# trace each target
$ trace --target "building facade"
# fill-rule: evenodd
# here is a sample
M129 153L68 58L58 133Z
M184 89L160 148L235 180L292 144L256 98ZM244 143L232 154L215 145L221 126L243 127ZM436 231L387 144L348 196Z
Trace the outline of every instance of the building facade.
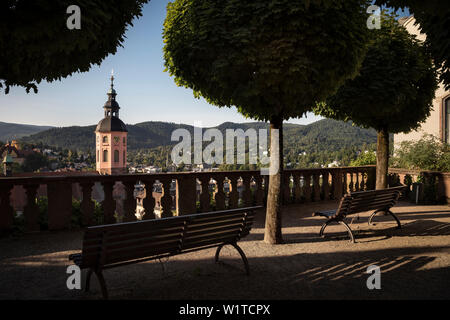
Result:
M108 99L104 106L104 117L98 124L95 131L96 139L96 170L101 174L113 175L114 174L123 174L127 173L127 130L126 126L119 118L119 105L116 100L117 93L114 88L114 77L111 75L111 87L107 94L108 95Z
M394 135L394 143L397 148L403 141L417 141L421 139L424 134L431 134L438 138L443 142L450 143L450 91L446 91L442 83L441 83L435 94L435 98L433 101L433 109L430 114L425 123L423 123L419 129L406 134L402 133ZM413 16L399 19L399 22L407 29L410 34L416 35L417 39L421 41L425 41L426 35L420 32L419 27L415 24L415 20Z

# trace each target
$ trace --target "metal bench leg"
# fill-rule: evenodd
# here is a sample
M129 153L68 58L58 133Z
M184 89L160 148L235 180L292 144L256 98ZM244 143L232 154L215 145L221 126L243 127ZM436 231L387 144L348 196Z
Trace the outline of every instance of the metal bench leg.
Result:
M215 262L218 263L219 259L219 255L222 248L223 248L224 244L221 244L217 249L215 255Z
M99 271L95 271L95 273L99 281L101 288L103 297L106 301L108 298L108 294L105 281L102 273L101 270L97 270Z
M324 232L325 228L334 220L329 220L325 222L322 226L320 231L319 236L323 238L326 236L324 236Z
M369 225L372 225L372 220L375 215L380 212L386 212L393 217L396 221L398 225L397 229L401 229L401 224L398 218L392 211L388 210L376 210L369 218L369 222L368 220Z
M401 224L398 218L393 212L389 210L388 212L396 221L398 225L397 229L401 229Z
M248 261L245 254L241 248L235 243L228 243L231 245L238 251L244 263L245 268L246 272L246 275L250 275L250 273ZM216 251L215 258L215 262L217 263L219 259L219 255L222 248L225 244L221 244L217 249Z
M355 241L352 231L348 225L348 224L341 220L342 221L338 221L338 223L345 226L348 232L350 237L350 241L353 243L355 243Z
M380 212L384 212L384 210L375 210L377 211L373 212L369 218L368 223L370 225L372 225L372 221L375 215Z
M93 270L94 269L90 268L87 273L86 277L85 292L89 292L90 288L90 282L91 276L93 272Z

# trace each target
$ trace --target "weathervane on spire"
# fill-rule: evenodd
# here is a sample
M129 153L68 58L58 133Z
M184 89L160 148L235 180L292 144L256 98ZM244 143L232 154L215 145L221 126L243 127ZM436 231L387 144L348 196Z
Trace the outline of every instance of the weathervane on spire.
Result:
M114 69L112 69L111 74L111 88L113 88L114 74Z

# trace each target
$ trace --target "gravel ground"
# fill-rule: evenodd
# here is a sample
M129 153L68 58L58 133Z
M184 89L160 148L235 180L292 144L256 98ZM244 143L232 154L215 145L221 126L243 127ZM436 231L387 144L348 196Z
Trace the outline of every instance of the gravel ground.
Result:
M357 238L357 244L349 243L346 231L340 225L332 225L327 228L327 239L318 238L318 233L324 218L310 216L313 211L336 208L336 203L331 201L301 205L292 205L284 208L283 219L283 231L285 243L280 245L268 245L263 242L264 228L264 211L259 212L250 235L238 242L248 257L251 271L250 277L244 274L242 261L232 247L222 249L220 264L213 264L215 249L209 249L173 257L160 262L154 261L107 270L104 273L111 299L217 299L222 300L275 299L450 299L450 206L418 206L407 203L400 203L392 210L398 214L403 226L401 230L395 229L396 223L388 216L375 217L375 226L368 226L367 219L370 213L365 213L353 221L351 226ZM82 230L60 232L46 232L0 238L0 299L100 299L102 294L94 275L91 281L91 292L87 293L81 290L68 290L66 286L68 255L81 250ZM365 272L370 264L381 267L381 290L368 290L366 284L369 275Z

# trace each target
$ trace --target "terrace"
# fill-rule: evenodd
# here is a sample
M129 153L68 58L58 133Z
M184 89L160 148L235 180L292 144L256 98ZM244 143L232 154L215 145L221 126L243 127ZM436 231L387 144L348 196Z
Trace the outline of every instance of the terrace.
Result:
M345 192L373 189L374 166L363 167L293 170L285 171L288 183L283 186L283 230L285 245L270 245L263 243L265 211L258 212L251 234L240 242L249 260L251 271L250 278L244 275L239 257L232 249L223 248L223 264L214 265L214 248L186 254L161 261L153 261L105 271L111 299L360 299L449 298L450 236L450 207L446 205L419 205L403 200L393 210L400 218L403 229L395 230L395 222L388 217L377 216L373 226L367 226L368 212L351 221L357 240L357 244L350 244L344 229L338 225L329 226L325 240L317 236L324 218L311 216L314 211L336 208L337 201ZM151 186L157 181L164 186L159 208L163 217L264 203L267 177L259 175L258 171L246 172L216 172L140 175L0 178L1 201L0 206L1 225L3 230L13 228L11 192L15 188L24 188L27 202L23 210L26 233L17 235L13 233L0 238L0 299L99 299L101 295L98 284L94 278L91 293L66 288L68 255L80 251L83 229L70 227L72 198L81 190L82 221L85 226L94 224L94 204L91 199L94 185L99 182L103 187L103 223L116 223L115 212L120 199L113 195L120 181L126 196L123 202L123 216L117 217L123 221L133 221L136 201L133 195L134 186L138 181ZM39 211L35 202L39 188L44 188L48 199L48 230L39 230ZM378 265L382 271L381 290L368 290L366 268L371 265ZM146 213L144 219L155 218L150 214L158 204L157 195L148 191L143 203ZM217 186L229 180L232 188L202 188L198 194L195 186L198 179L204 187L213 181ZM176 187L174 192L165 192L174 181Z

